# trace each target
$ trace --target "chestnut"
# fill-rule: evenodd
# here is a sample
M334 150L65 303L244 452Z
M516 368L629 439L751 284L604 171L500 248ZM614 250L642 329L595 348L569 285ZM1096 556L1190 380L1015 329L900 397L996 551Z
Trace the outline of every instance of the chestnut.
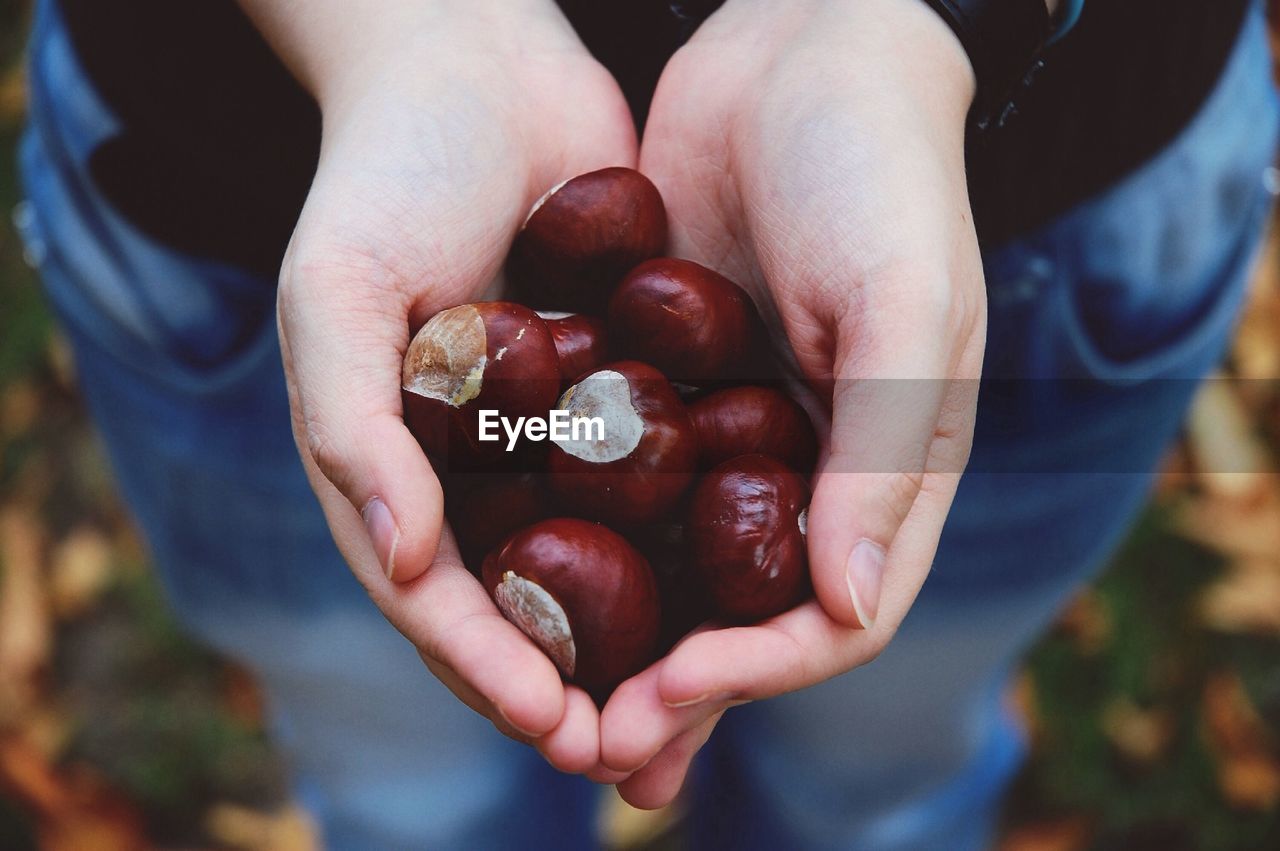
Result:
M773 457L757 454L736 457L717 466L704 477L692 495L688 520L690 552L695 569L699 571L715 608L725 619L746 622L767 618L787 610L800 601L808 586L808 567L806 533L808 489L801 476Z
M572 417L599 421L599 430L587 428L574 439L557 441L548 452L548 469L551 487L571 513L622 527L652 522L673 506L690 483L696 463L697 438L683 403L662 374L652 367L632 360L608 364L584 377L564 393L557 406Z
M536 203L512 245L507 266L507 277L521 301L546 309L600 312L607 302L610 291L631 267L662 252L667 240L667 215L659 192L645 176L629 168L611 167L581 175L552 188Z
M700 465L707 469L737 456L758 453L777 458L793 469L805 473L812 471L817 455L817 437L809 416L801 406L785 393L770 387L746 385L717 391L690 404L688 410L698 436Z
M614 687L652 662L660 624L660 604L653 574L646 560L620 535L603 526L574 518L553 518L517 532L485 559L482 569L482 582L502 614L533 640L556 665L566 680L584 688L597 699L605 698Z
M683 513L677 512L681 516L632 530L628 538L651 565L658 590L662 615L657 650L659 656L664 655L680 640L696 628L714 617L715 613L705 590L701 575L692 567Z
M429 455L449 465L501 458L507 446L504 441L481 442L479 438L480 410L493 410L506 417L545 417L555 402L560 387L559 364L554 341L544 321L532 309L510 302L485 302L458 306L435 314L416 334L408 347L402 369L402 397L407 425Z
M571 382L603 364L608 358L604 323L601 319L583 314L537 311L538 315L545 321L554 341L558 357L561 378L566 384Z
M723 275L691 261L671 258L660 258L643 263L630 271L616 289L609 303L607 318L611 343L620 355L652 364L675 381L695 384L716 379L759 377L759 362L766 348L758 313L746 292Z
M543 474L526 472L517 474L503 473L475 473L450 478L445 485L446 514L467 566L477 573L484 556L513 533L549 516L549 495L546 491Z

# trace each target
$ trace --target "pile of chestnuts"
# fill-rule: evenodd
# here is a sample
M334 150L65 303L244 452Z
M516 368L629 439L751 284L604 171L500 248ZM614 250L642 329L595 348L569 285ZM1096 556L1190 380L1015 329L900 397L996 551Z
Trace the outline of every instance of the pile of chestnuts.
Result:
M505 277L513 300L468 304L441 311L416 331L403 362L402 391L406 423L431 459L445 487L447 516L469 568L476 572L499 609L552 659L564 677L601 700L701 623L751 623L787 611L810 594L805 536L808 484L817 456L817 438L807 413L781 387L760 316L748 293L722 275L691 261L664 257L668 221L660 194L649 180L633 169L608 168L571 179L549 191L534 207L512 246Z

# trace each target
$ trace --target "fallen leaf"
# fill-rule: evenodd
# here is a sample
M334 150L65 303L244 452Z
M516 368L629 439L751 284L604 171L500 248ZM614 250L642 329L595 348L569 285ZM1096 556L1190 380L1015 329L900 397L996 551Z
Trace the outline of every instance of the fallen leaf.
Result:
M1253 705L1243 684L1235 672L1223 671L1210 676L1207 680L1202 697L1203 716L1212 742L1219 749L1233 753L1249 753L1269 750L1272 741L1266 727Z
M1154 497L1157 501L1165 502L1176 496L1180 496L1186 492L1194 481L1194 467L1184 441L1178 441L1170 449L1162 460L1154 490Z
M77 373L73 351L65 337L61 333L55 332L50 335L47 346L48 360L58 384L62 389L72 393L77 392Z
M221 803L213 806L206 815L205 826L210 836L222 845L242 851L317 851L320 847L318 832L312 820L300 806L291 804L276 812L264 812L229 803Z
M1014 827L1002 838L997 847L998 851L1078 851L1089 846L1092 830L1088 821L1082 817L1070 817L1056 820L1030 823Z
M25 64L20 62L11 62L9 66L0 76L0 120L8 124L14 124L20 121L26 110L26 103Z
M222 692L224 704L230 714L246 726L252 728L261 728L264 722L266 711L263 695L255 677L248 669L234 663L228 662L222 668Z
M599 833L603 838L604 847L612 849L629 849L639 847L654 840L672 827L680 819L683 808L681 800L658 810L640 810L630 806L615 791L605 796L600 812Z
M1093 655L1104 649L1111 634L1111 627L1109 613L1100 596L1094 589L1087 589L1075 597L1058 619L1058 628L1072 639L1082 654Z
M1231 360L1233 373L1245 380L1263 380L1271 384L1280 373L1280 228L1273 227L1268 230L1268 235L1251 281L1250 293L1233 342Z
M1198 480L1209 493L1245 505L1261 501L1274 492L1277 467L1269 449L1257 434L1253 419L1238 397L1230 379L1219 374L1204 383L1197 394L1187 421L1188 444L1196 467Z
M1280 557L1280 496L1273 493L1262 501L1248 506L1243 506L1226 499L1204 496L1189 500L1175 516L1174 527L1184 537L1202 544L1232 558L1245 559L1272 559Z
M81 526L56 546L51 558L51 570L49 594L54 612L63 620L75 618L92 608L112 580L112 558L110 541L103 533L90 526Z
M34 384L28 380L18 380L9 384L0 398L0 435L10 438L24 433L30 430L38 418L41 406L39 394Z
M33 744L17 736L9 736L0 740L0 789L35 821L39 847L44 851L142 851L148 847L140 815L128 801L113 792L95 775L83 767L57 771Z
M1131 762L1141 765L1151 764L1162 756L1171 740L1174 729L1173 719L1167 711L1160 709L1145 709L1124 698L1112 702L1104 709L1101 720L1101 729L1118 753Z
M1201 593L1198 607L1201 620L1208 628L1227 633L1251 633L1280 636L1280 563L1272 560L1253 559L1235 563L1221 578L1216 580Z
M1210 677L1203 692L1202 715L1208 740L1217 758L1219 786L1224 797L1232 807L1250 810L1268 810L1280 801L1280 760L1276 757L1275 744L1251 701L1239 677L1233 672L1221 672Z
M39 680L50 659L52 635L48 606L42 584L43 533L38 518L27 510L14 507L0 508L0 598L0 721L13 718L35 702L39 688Z
M1236 808L1257 811L1270 811L1280 800L1280 765L1274 760L1261 755L1244 754L1236 756L1223 762L1219 767L1219 783L1225 798Z
M1035 682L1029 671L1025 670L1019 671L1005 692L1005 704L1014 717L1020 720L1028 738L1033 742L1037 741L1041 733L1040 713L1038 709Z

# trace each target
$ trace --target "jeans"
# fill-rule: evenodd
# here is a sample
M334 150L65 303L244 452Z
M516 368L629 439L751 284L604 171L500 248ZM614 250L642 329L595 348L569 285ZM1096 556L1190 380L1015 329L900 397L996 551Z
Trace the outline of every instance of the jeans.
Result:
M1145 499L1158 458L1176 432L1198 381L1218 363L1229 340L1270 204L1263 178L1276 146L1278 121L1261 7L1252 15L1220 82L1201 112L1168 148L1120 183L1025 238L986 253L990 338L972 462L962 482L930 577L893 643L875 662L814 688L730 711L694 766L691 823L699 848L977 849L988 845L1002 792L1024 753L1024 739L1001 699L1012 666L1070 596L1102 566ZM380 617L339 557L295 455L272 309L274 281L170 249L136 230L100 196L87 173L87 156L118 124L80 69L52 4L41 1L31 47L31 119L20 153L28 202L19 218L28 248L75 351L81 387L108 450L120 487L151 548L158 574L179 617L199 639L249 664L260 675L302 798L315 810L330 848L592 848L596 788L550 769L530 750L499 735L426 673L414 650Z

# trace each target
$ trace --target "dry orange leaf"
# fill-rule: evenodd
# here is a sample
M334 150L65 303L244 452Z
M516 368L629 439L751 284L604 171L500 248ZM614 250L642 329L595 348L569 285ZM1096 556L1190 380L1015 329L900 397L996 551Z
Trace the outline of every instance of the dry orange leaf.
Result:
M1225 761L1219 767L1219 783L1225 798L1237 809L1264 811L1272 810L1280 800L1280 765L1274 760L1261 755L1240 755Z
M110 541L101 531L89 526L82 526L57 545L52 555L49 594L53 609L59 618L66 620L82 615L95 604L112 579L112 558Z
M1229 500L1206 496L1189 500L1176 515L1175 526L1180 534L1232 558L1265 560L1280 559L1280 498L1274 493L1263 501L1249 506L1242 506Z
M1058 627L1071 637L1078 648L1083 654L1090 655L1098 652L1104 648L1111 634L1111 627L1109 613L1100 596L1092 589L1086 589L1071 602L1059 618Z
M37 747L17 736L0 739L0 788L35 819L39 847L44 851L140 851L148 847L140 816L128 802L111 792L102 782L85 770L56 771Z
M1273 227L1268 230L1267 239L1251 283L1250 295L1234 340L1232 352L1233 373L1244 379L1275 379L1280 376L1280 228Z
M1200 482L1209 493L1234 502L1247 505L1263 501L1274 492L1277 468L1271 452L1256 432L1253 419L1238 396L1232 382L1220 374L1205 383L1198 392L1187 421L1188 442Z
M40 397L35 385L27 380L19 380L11 383L0 397L0 435L7 437L15 436L30 430L40 413Z
M1156 761L1165 751L1174 731L1173 721L1168 712L1160 709L1143 709L1125 698L1111 702L1104 710L1101 721L1101 727L1107 738L1121 755L1133 763L1145 765Z
M640 810L630 806L612 789L605 794L600 813L599 834L603 837L605 847L613 849L630 849L652 841L673 825L679 818L683 808L681 800L658 810Z
M6 507L0 509L0 598L0 721L11 718L34 702L38 693L38 681L50 658L52 637L48 606L42 585L42 569L43 533L37 517L24 509Z
M228 803L213 805L206 818L206 828L212 838L222 845L243 851L317 851L320 847L317 829L308 815L299 805L292 804L274 812L264 812Z
M1243 809L1268 809L1280 802L1280 764L1275 751L1275 744L1251 702L1243 685L1234 672L1223 672L1210 677L1203 694L1202 715L1209 740L1217 756L1219 785L1225 798L1232 806Z
M1009 831L998 844L998 851L1077 851L1088 847L1092 832L1089 822L1080 816L1062 819L1021 825Z
M1229 571L1202 592L1199 603L1200 617L1206 626L1215 630L1231 633L1251 633L1280 636L1280 562L1255 558L1236 562Z

